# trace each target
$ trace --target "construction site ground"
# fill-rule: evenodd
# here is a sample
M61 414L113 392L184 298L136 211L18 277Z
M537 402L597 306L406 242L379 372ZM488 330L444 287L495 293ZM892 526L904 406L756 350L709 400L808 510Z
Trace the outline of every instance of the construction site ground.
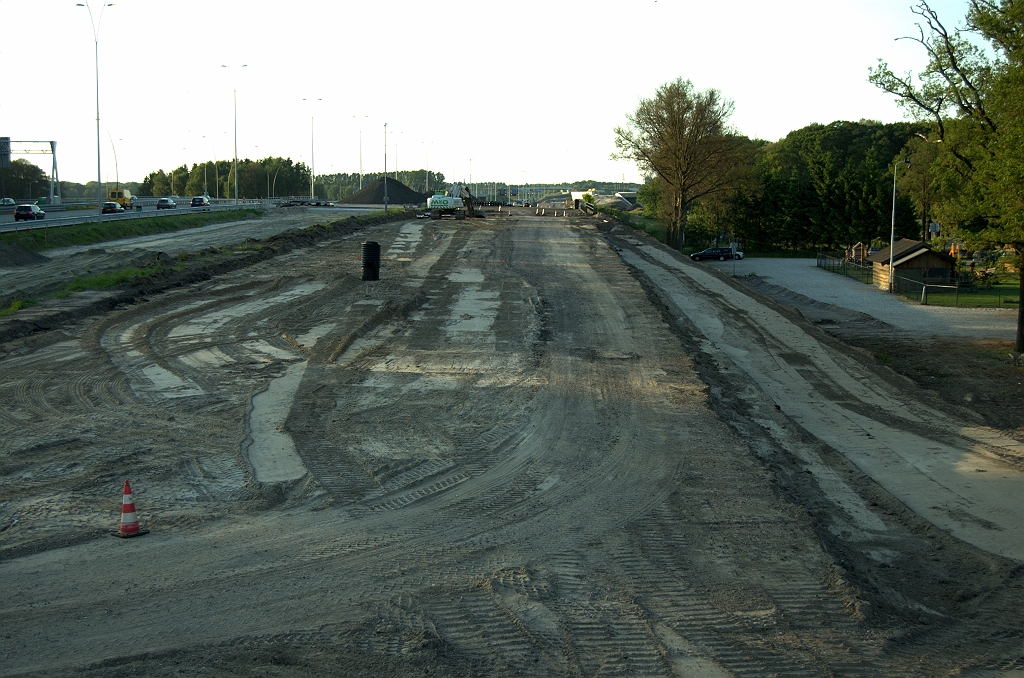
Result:
M612 676L1018 676L1024 673L1024 458L1020 368L1008 363L1006 339L915 333L822 301L819 288L799 291L698 263L601 216L494 212L464 221L394 218L324 224L324 215L301 209L207 232L99 246L0 271L0 282L38 299L71 276L158 261L176 265L127 287L52 299L0 321L0 676L320 676ZM116 539L124 480L130 480L145 537ZM362 281L361 242L381 244L380 281ZM958 357L932 371L919 355L938 347Z

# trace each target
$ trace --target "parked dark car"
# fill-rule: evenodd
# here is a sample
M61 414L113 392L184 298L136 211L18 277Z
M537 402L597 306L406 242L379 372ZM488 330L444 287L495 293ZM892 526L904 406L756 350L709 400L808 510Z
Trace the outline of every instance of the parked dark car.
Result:
M731 248L722 248L709 248L690 255L690 258L694 261L699 261L707 259L716 259L723 261L733 259L734 255ZM735 251L735 259L742 260L744 255L742 251Z
M17 205L14 212L15 217L15 221L24 220L33 220L42 219L45 217L45 213L39 206L32 204Z
M101 209L101 213L106 214L123 212L125 211L123 206L116 202L103 202Z
M159 198L156 204L156 209L172 209L176 208L176 203L170 198Z
M210 203L209 198L204 196L200 196L196 197L193 197L191 201L191 207L209 207Z

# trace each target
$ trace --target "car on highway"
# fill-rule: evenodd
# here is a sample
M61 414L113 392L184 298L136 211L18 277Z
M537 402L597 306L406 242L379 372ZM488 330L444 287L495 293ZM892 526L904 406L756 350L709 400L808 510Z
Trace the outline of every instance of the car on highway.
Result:
M715 247L717 248L710 248L691 254L690 257L693 261L699 261L707 259L717 259L721 261L732 259L742 260L744 256L743 252L737 250L734 255L733 250L729 248Z
M176 208L176 204L174 200L165 197L165 198L159 198L156 204L156 209L172 209Z
M45 213L39 206L32 204L17 205L14 212L15 221L26 220L33 220L42 219L45 217Z
M101 213L106 214L124 212L125 210L123 206L116 202L104 202L101 207Z
M0 201L0 205L4 208L12 207L11 208L15 207L16 203L12 198L4 198Z
M208 197L204 196L198 196L192 198L191 203L191 207L210 207L210 201Z

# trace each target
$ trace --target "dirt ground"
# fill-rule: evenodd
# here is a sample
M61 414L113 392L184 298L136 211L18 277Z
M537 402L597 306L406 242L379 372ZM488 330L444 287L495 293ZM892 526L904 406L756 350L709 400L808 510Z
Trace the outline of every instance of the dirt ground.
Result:
M1013 360L1013 342L988 339L942 338L898 328L861 313L838 307L776 285L757 275L743 275L738 278L744 285L798 311L811 322L849 345L863 349L872 355L879 363L912 380L916 386L968 418L973 418L997 429L1009 431L1018 439L1024 438L1024 370Z
M224 250L177 241L182 270L123 289L41 304L0 324L0 675L420 676L621 675L711 676L1020 675L1024 668L1024 494L1019 389L989 387L1021 369L999 363L999 346L956 344L956 369L925 371L943 345L886 340L857 318L820 322L841 312L785 300L683 258L644 237L600 218L537 216L530 212L455 222L409 218L359 227L341 222ZM131 481L145 537L114 540L124 479ZM17 267L24 288L57 285L60 277L20 269L71 271L70 256ZM94 251L86 268L154 255L145 245L128 243ZM381 243L380 281L361 280L361 242ZM946 387L958 378L980 376L966 394ZM242 244L253 226L241 224L234 241Z

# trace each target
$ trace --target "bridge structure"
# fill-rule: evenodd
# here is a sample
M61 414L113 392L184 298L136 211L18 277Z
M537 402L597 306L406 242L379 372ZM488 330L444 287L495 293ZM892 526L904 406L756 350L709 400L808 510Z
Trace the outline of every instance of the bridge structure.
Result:
M13 140L9 137L0 137L0 173L10 167L12 154L22 154L26 155L47 154L52 156L49 194L47 204L52 205L61 204L60 188L56 154L56 141Z

